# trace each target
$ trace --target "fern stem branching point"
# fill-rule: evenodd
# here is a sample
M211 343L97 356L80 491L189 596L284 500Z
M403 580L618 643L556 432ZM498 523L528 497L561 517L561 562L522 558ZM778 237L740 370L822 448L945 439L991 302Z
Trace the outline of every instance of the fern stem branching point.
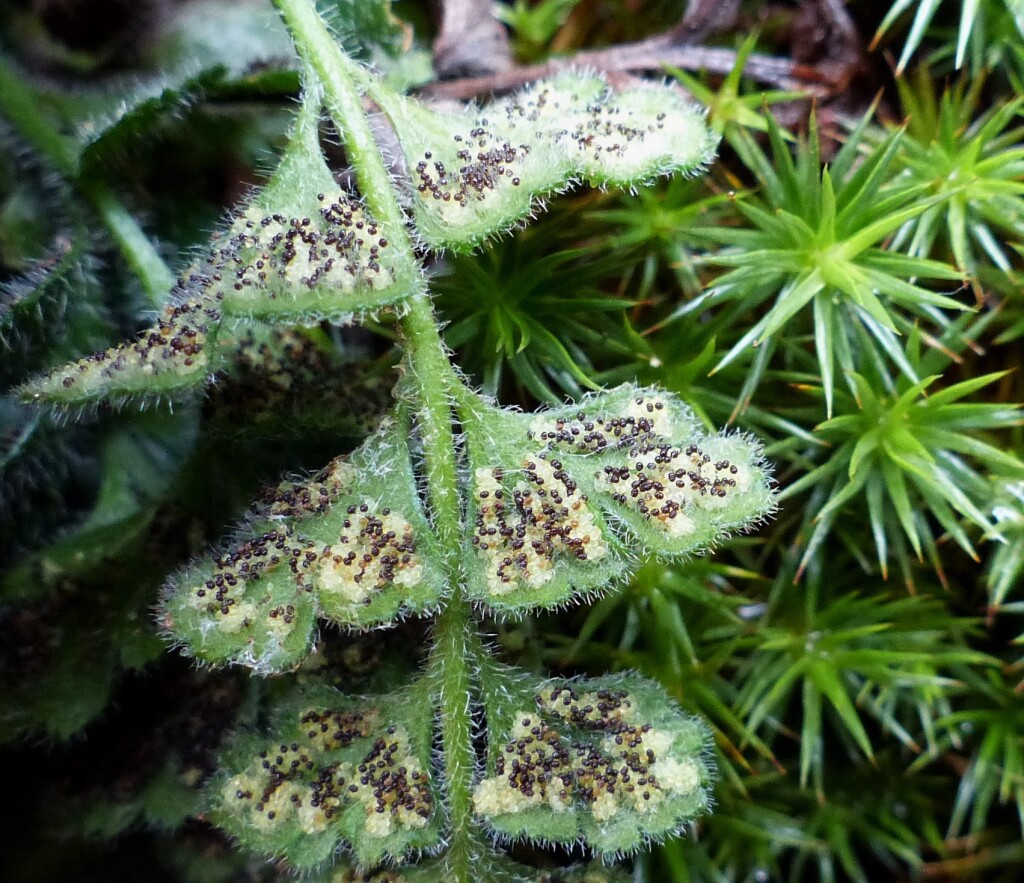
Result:
M311 0L273 0L291 33L299 55L313 71L323 88L326 107L339 130L368 208L378 220L393 227L405 241L395 243L396 247L412 249L402 225L403 217L391 177L384 163L362 106L359 88L367 79L358 65L346 56L330 33Z

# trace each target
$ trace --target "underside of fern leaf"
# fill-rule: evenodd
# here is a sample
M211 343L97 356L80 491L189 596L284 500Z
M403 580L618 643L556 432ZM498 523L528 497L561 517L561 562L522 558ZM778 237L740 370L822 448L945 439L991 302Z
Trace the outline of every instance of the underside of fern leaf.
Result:
M498 612L522 611L531 607L549 607L605 589L623 576L644 553L671 557L692 554L768 515L773 506L770 482L758 445L740 435L707 435L688 408L664 391L627 386L585 397L579 404L529 415L499 410L478 399L469 400L461 411L470 465L469 521L474 530L466 554L468 595Z
M485 775L474 789L474 808L495 833L512 840L526 840L543 845L582 843L609 857L632 852L647 843L678 831L683 824L707 810L713 773L709 731L702 722L680 713L658 685L634 675L571 681L534 681L514 671L491 665L483 675L484 704L491 736Z
M438 788L431 771L431 740L433 713L422 682L396 694L366 698L346 696L331 688L310 689L281 704L272 734L247 734L237 739L225 757L222 773L209 784L215 821L256 852L284 856L295 869L312 869L333 857L344 843L362 867L387 859L401 859L406 853L436 847L442 835Z
M543 198L581 181L600 187L632 187L664 174L694 174L712 158L715 141L704 124L703 113L687 102L680 92L664 85L646 84L615 93L598 74L567 72L482 108L470 107L459 113L439 112L379 88L371 91L391 120L401 141L412 186L413 213L418 234L431 248L469 249L529 216Z
M399 617L435 609L445 589L435 540L419 502L403 425L388 420L350 457L340 457L309 479L281 482L253 506L251 518L224 550L196 561L168 582L161 621L168 634L199 660L217 664L243 664L265 673L296 666L310 651L318 617L348 628L363 629L389 624Z

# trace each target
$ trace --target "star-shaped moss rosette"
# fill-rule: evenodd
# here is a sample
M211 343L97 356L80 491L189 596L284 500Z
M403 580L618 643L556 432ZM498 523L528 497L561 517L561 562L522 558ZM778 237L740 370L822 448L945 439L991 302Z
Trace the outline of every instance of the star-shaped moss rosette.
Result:
M588 396L576 405L529 414L501 410L472 395L464 397L460 415L466 438L469 477L468 524L473 531L464 561L468 596L500 613L558 605L601 590L623 575L639 552L676 557L706 548L732 531L744 529L769 514L774 504L769 477L757 444L742 435L708 435L687 406L665 391L626 386Z
M411 466L406 424L388 420L352 456L338 458L307 481L286 481L267 492L254 508L251 519L226 549L197 561L172 578L165 591L161 622L168 635L194 657L212 664L244 664L264 673L293 668L311 651L317 617L349 628L362 629L385 625L405 615L421 614L435 608L445 586L438 548L420 504Z
M280 704L267 732L237 736L223 756L219 773L208 785L212 820L247 848L260 854L284 857L294 870L314 869L345 848L360 866L369 866L441 845L443 814L432 768L434 713L425 684L421 680L400 691L375 697L350 697L330 687L311 688Z
M514 840L527 840L539 844L583 844L606 856L632 853L642 846L670 835L708 809L713 773L710 732L704 723L681 712L658 684L636 675L615 675L592 680L538 680L492 663L482 673L484 707L490 736L486 768L473 793L475 811L496 834Z
M681 92L663 84L646 83L615 93L597 73L565 72L483 108L469 106L457 113L438 112L370 81L366 88L390 118L401 143L413 189L413 213L418 233L431 248L469 249L530 215L542 198L581 180L596 186L631 187L663 174L696 172L711 159L716 139L705 126L703 112L686 101Z
M22 398L66 407L178 396L209 384L215 373L232 364L241 339L225 326L240 318L277 323L314 325L322 321L346 322L398 303L421 287L421 274L411 251L392 247L388 226L373 219L355 196L340 189L324 159L319 142L320 101L316 94L307 92L282 160L264 188L242 209L226 231L215 236L209 253L197 261L179 282L157 324L141 333L138 338L58 369L23 386Z

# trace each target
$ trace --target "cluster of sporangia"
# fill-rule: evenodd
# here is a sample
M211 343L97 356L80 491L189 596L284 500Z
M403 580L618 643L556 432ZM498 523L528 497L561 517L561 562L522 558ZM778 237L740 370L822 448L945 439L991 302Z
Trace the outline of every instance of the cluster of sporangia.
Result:
M690 818L707 808L710 773L708 765L709 736L704 726L675 712L661 690L633 676L604 679L586 685L565 681L535 682L497 666L492 672L498 686L484 701L491 731L506 734L492 745L487 772L474 788L474 809L498 833L556 842L584 840L597 849L614 852L636 848L644 839L677 828L680 817ZM260 843L265 851L284 851L297 866L311 865L331 854L339 839L349 840L358 859L370 864L386 852L401 855L395 846L429 848L441 837L437 790L430 771L429 706L420 682L413 689L357 704L335 696L336 705L325 705L329 692L302 697L277 716L274 740L248 735L234 748L228 765L238 772L223 772L216 781L215 820L241 839Z
M613 818L623 808L644 814L653 811L668 794L691 795L707 778L707 771L697 757L678 760L665 756L673 740L672 732L655 729L637 716L628 690L601 690L580 694L568 686L560 686L535 696L536 711L520 710L510 735L495 763L494 774L481 780L475 791L476 810L487 816L499 816L542 805L561 813L580 800L588 806L594 820L601 823ZM588 735L598 734L600 742L567 739L544 718L559 720Z
M310 217L288 217L277 213L264 216L258 204L241 215L224 241L216 243L205 264L193 270L180 283L156 325L133 342L97 353L28 385L26 395L60 404L85 404L100 400L119 401L142 395L173 395L205 383L216 372L230 367L256 334L266 336L265 325L238 322L243 319L276 321L282 315L305 323L333 312L324 303L324 292L333 292L342 314L348 316L362 307L361 300L382 306L408 286L411 276L385 257L388 244L378 227L350 197L339 192L329 200L320 192L316 199L324 205ZM225 328L225 319L232 319L238 328Z
M236 224L224 245L215 249L215 266L222 267L229 284L223 296L230 310L258 315L275 311L275 301L284 300L289 311L303 301L304 291L315 296L321 289L330 291L343 300L348 295L362 291L379 292L391 290L397 282L409 282L409 277L401 276L385 233L357 202L346 194L336 192L329 198L323 193L317 193L317 211L310 216L290 217L277 213L247 212Z
M293 669L313 650L318 620L364 631L465 601L499 615L567 604L606 590L646 554L678 556L705 549L729 531L743 528L770 512L773 498L757 446L741 436L707 435L690 410L666 392L628 387L594 395L573 406L530 415L504 410L475 395L451 375L449 392L461 433L457 458L465 534L461 556L441 554L411 450L428 447L406 402L400 402L356 451L305 480L286 481L264 494L225 547L194 562L167 582L161 625L182 650L209 664L244 664L263 674ZM267 411L338 364L312 344L318 332L271 332L268 323L303 325L358 320L422 292L425 283L405 232L373 219L355 197L339 191L319 145L320 98L315 81L306 94L293 136L274 176L184 279L157 325L137 339L28 383L24 396L64 406L177 394L204 386L215 373L268 387L259 407ZM540 199L582 178L598 186L631 186L663 173L695 171L709 158L714 144L699 114L666 86L644 85L615 94L599 76L569 72L481 110L444 115L392 92L363 72L363 86L394 124L412 179L405 191L420 243L433 248L469 248L529 215ZM656 686L637 677L586 685L527 683L496 670L473 686L490 737L485 772L474 787L475 825L507 836L570 844L581 841L606 854L623 853L676 830L708 805L707 728L682 714ZM443 846L445 835L436 770L435 703L445 688L423 677L398 693L366 700L347 699L335 690L307 691L278 714L273 737L250 735L237 738L211 788L214 819L247 846L309 869L330 859L344 843L361 867ZM406 363L406 384L415 393L420 365ZM485 653L471 663L479 673L489 665Z
M272 738L251 734L238 740L226 769L213 782L215 820L230 832L268 852L288 854L292 864L309 867L332 856L340 839L350 841L363 863L370 864L384 856L434 844L439 834L438 794L431 773L430 709L422 691L412 690L358 703L322 686L285 702L277 714Z
M349 626L368 627L389 623L402 614L423 612L436 607L443 583L436 545L419 502L404 429L388 419L352 457L339 458L306 481L285 481L265 494L252 508L251 519L238 541L220 554L198 561L171 582L165 604L164 628L199 658L215 663L238 662L267 672L293 667L311 651L318 616Z
M407 99L384 92L373 96L395 123L416 194L413 205L419 234L431 246L456 248L475 245L495 232L494 203L503 202L503 212L510 220L528 215L538 195L561 189L570 180L585 179L597 186L627 187L658 174L693 170L710 159L715 145L699 114L695 114L679 93L648 83L617 94L596 74L565 72L492 104L484 110L442 115Z
M461 413L471 465L472 487L469 510L473 532L470 542L476 554L467 558L467 591L471 597L499 611L556 605L592 591L600 591L625 573L639 551L678 556L706 546L729 530L741 527L770 509L770 498L754 447L740 437L705 436L691 412L666 393L625 387L585 399L580 406L532 415L498 414L480 402Z
M369 748L356 765L339 761L324 763L321 758L367 738L379 715L378 709L346 711L309 709L298 716L304 740L281 743L258 751L259 771L256 775L246 772L234 776L224 785L226 801L240 801L250 813L252 826L265 830L284 823L294 814L302 830L311 834L322 832L347 805L360 804L366 816L366 834L377 837L387 836L397 824L409 828L423 828L431 815L434 801L428 771L419 768L419 760L410 754L408 735L398 726L387 726L378 737L369 741Z
M415 256L391 245L396 237L351 194L339 190L321 154L317 133L319 106L302 110L292 142L268 185L215 241L207 256L183 276L157 324L134 341L99 353L26 384L24 396L67 407L153 396L174 396L206 384L216 372L228 370L246 332L246 322L313 324L322 320L349 321L399 303L421 284ZM615 94L597 74L566 73L495 104L485 113L441 114L378 86L373 96L393 119L409 169L415 170L413 210L419 238L434 248L462 248L476 245L535 209L536 199L582 177L599 186L630 186L659 174L697 169L712 156L713 144L700 115L675 92L648 84ZM294 179L317 191L295 193Z
M678 555L689 552L764 513L772 503L754 447L739 437L703 437L687 409L666 394L623 388L551 414L526 415L503 412L473 397L465 410L467 473L472 476L465 575L467 595L498 612L564 603L591 591L599 591L625 572L638 549ZM198 562L171 581L165 607L165 628L195 655L210 662L240 662L269 672L295 665L310 651L318 616L351 627L371 627L436 608L448 593L439 552L417 492L404 428L388 419L350 458L340 458L306 481L287 481L262 496L237 542L219 554Z
M541 443L536 458L523 460L515 471L502 467L475 469L476 520L473 544L490 562L489 584L492 593L499 594L517 588L521 581L537 586L550 580L555 559L564 554L581 562L601 560L610 552L592 508L558 453L598 455L626 451L626 456L592 471L592 487L608 491L614 503L633 508L653 525L678 538L694 533L693 510L724 507L730 491L741 493L750 488L751 474L747 463L715 460L695 443L675 446L665 398L643 394L629 402L626 414L605 417L577 410L571 417L534 417L526 438Z

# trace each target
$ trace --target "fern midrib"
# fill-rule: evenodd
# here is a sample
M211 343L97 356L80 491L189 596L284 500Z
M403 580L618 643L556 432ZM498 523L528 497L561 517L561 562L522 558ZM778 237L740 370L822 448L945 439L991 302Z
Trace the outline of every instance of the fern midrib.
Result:
M424 285L410 296L401 323L406 353L405 367L416 401L416 410L423 451L423 467L428 501L434 529L441 545L450 593L436 621L428 669L439 710L444 762L445 789L450 827L447 860L452 883L470 883L473 879L473 845L472 791L475 756L472 743L472 677L470 669L471 645L474 635L471 610L460 585L462 518L458 492L458 472L449 388L460 383L448 359ZM357 83L365 79L357 65L344 55L309 0L275 0L302 59L322 86L326 106L341 134L362 195L371 213L388 229L395 248L409 253L413 250L391 176L385 165L364 112Z

